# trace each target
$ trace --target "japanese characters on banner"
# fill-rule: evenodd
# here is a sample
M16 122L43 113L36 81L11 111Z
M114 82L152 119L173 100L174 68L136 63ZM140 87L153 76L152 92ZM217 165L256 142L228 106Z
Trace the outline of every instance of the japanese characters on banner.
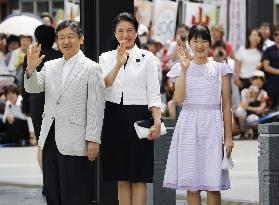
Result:
M246 31L246 0L231 0L230 5L230 13L229 40L233 47L234 51L237 51L241 45L245 45Z
M158 0L154 2L153 7L152 21L151 36L152 38L160 40L162 42L173 40L175 33L176 23L177 13L178 3L176 2L170 1Z
M191 26L195 24L206 24L210 29L213 25L220 24L222 25L225 31L226 31L227 25L227 2L225 1L213 1L209 3L200 3L186 2L185 5L185 19L184 21L187 26Z
M135 14L137 21L141 24L143 24L148 27L150 26L152 10L152 2L145 0L137 0L134 2L135 10Z
M65 0L64 2L65 14L66 15L64 15L66 19L73 19L77 21L80 21L80 0Z

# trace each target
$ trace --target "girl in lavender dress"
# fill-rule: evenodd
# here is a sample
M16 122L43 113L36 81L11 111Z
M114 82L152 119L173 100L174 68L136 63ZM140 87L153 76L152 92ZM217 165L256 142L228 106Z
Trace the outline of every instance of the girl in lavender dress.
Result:
M207 191L207 205L221 205L221 199L220 191L230 189L229 174L227 170L222 170L223 147L225 146L227 154L229 158L233 149L232 134L231 95L230 86L231 78L234 74L226 64L216 62L208 58L208 53L211 42L211 37L209 29L204 25L194 25L190 30L188 39L191 48L194 54L193 60L190 60L189 56L183 48L179 47L177 51L180 58L180 64L176 64L167 75L175 82L175 100L179 103L183 103L183 107L177 122L173 136L169 152L164 179L164 187L176 189L183 189L187 190L187 197L189 205L201 205L200 191Z

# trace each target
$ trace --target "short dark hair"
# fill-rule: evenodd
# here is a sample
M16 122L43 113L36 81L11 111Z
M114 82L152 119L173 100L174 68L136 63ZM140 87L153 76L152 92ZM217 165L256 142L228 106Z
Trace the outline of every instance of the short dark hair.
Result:
M249 29L247 33L245 47L246 49L250 48L251 44L250 40L249 39L250 36L252 32L256 31L260 37L261 40L260 41L258 45L257 46L257 51L258 49L261 53L263 49L263 38L261 34L258 30L259 29L253 28L253 29Z
M78 35L80 37L84 35L84 31L82 29L80 25L77 21L71 20L65 20L63 21L57 26L56 31L56 37L58 36L58 32L68 27L72 30L76 32Z
M21 94L20 93L19 87L15 84L12 84L8 86L6 90L6 95L9 93L13 93L17 95Z
M189 27L184 24L178 24L176 28L176 30L179 28L185 28L186 31L189 31L191 29Z
M50 20L51 24L53 24L53 20L51 16L47 14L44 14L39 17L42 19L46 17L48 17Z
M273 31L274 29L274 35L276 31L279 31L279 24L275 24L277 25L274 25Z
M42 45L42 47L49 48L51 48L52 47L54 42L55 42L55 29L51 26L43 25L39 25L35 30L34 35L38 43Z
M221 47L226 50L226 44L223 40L219 40L215 42L213 46L213 48L220 47Z
M260 27L267 27L271 28L271 27L270 23L266 22L262 22L260 25Z
M33 39L31 35L20 35L19 38L20 41L22 38L29 38L32 42L33 40Z
M6 34L2 33L0 33L0 38L1 40L6 39L7 39L7 38Z
M190 29L188 37L188 41L190 44L190 40L193 38L199 38L199 37L205 40L209 41L209 45L211 46L211 36L209 28L206 25L202 24L195 24L197 25L193 25Z
M131 14L127 12L124 12L119 14L114 18L113 23L113 32L117 31L116 30L116 26L122 21L127 21L133 24L136 31L138 31L139 24L135 17ZM108 50L112 50L116 49L119 44L114 34L109 40L107 45L106 48ZM139 47L141 46L141 44L139 40L138 35L135 40L136 45Z
M135 17L131 14L127 12L124 12L119 14L114 18L113 23L113 32L117 31L116 30L116 26L117 26L119 22L123 21L127 21L133 24L136 31L138 30L139 24Z

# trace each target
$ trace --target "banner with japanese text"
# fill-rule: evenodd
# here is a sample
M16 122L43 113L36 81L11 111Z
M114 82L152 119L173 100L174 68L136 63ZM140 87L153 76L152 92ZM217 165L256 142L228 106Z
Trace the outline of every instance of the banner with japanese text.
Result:
M231 0L230 5L230 12L229 17L230 15L229 32L229 40L235 52L238 50L241 45L245 45L246 31L246 0Z
M169 41L174 39L175 32L176 26L177 12L178 4L177 2L161 0L158 0L153 3L152 23L151 34L151 38L157 39L163 42Z
M185 14L184 21L183 21L187 26L191 26L195 24L206 24L210 29L213 25L220 24L222 25L225 31L226 31L227 27L227 2L225 1L213 1L209 3L200 3L186 2L185 5Z

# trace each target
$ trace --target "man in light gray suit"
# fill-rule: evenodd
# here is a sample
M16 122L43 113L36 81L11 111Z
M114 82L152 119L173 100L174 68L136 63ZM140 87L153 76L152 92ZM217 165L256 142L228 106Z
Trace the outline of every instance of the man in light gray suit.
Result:
M95 160L98 155L104 111L104 83L99 69L98 64L85 57L80 48L84 40L83 32L78 23L72 20L66 20L59 24L56 30L56 35L59 47L64 57L46 62L40 72L36 72L36 68L42 61L44 55L40 56L41 46L34 44L27 53L28 64L26 70L24 80L25 90L30 93L36 93L45 91L45 102L43 118L39 141L39 145L43 150L43 162L44 180L46 188L46 199L48 204L53 205L88 205L88 191L87 187L88 181L89 162Z

